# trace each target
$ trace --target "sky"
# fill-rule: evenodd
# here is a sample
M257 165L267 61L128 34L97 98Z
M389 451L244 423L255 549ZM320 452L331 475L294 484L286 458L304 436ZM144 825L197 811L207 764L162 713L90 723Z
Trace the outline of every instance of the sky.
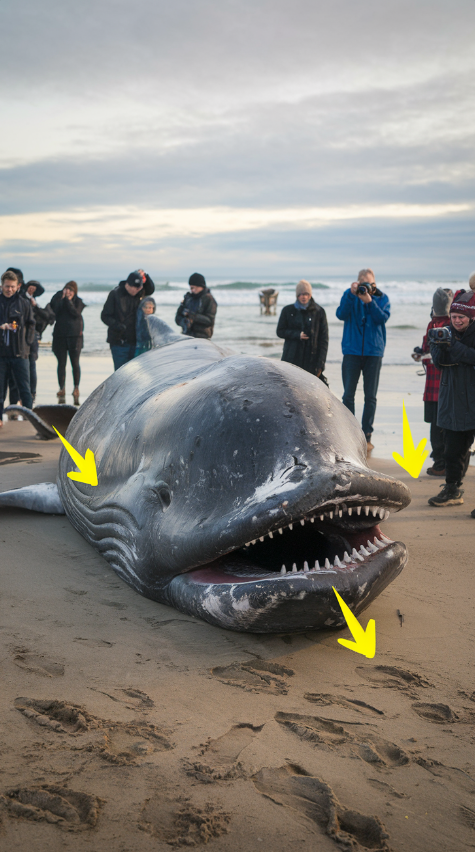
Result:
M0 0L3 57L0 74L0 265L21 267L26 277L81 278L121 277L143 266L157 281L183 279L196 269L209 277L230 280L344 277L367 265L377 270L377 278L466 278L475 268L475 0L268 0L74 0Z

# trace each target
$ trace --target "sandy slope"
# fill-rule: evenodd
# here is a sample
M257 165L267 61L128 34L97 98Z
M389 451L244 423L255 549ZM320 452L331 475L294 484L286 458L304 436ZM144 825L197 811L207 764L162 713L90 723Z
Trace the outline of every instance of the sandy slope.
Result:
M338 645L335 632L280 636L242 635L221 630L143 598L122 583L63 517L5 510L0 519L2 590L1 655L2 663L2 746L0 847L5 850L123 852L170 849L174 845L208 845L218 851L363 849L420 852L457 852L475 847L473 552L475 490L472 472L466 479L465 506L433 510L426 502L439 486L426 476L413 481L392 463L373 460L372 465L407 480L413 494L412 506L383 525L388 536L405 541L411 554L408 567L362 617L376 619L377 655L370 661ZM55 478L59 442L37 442L28 423L6 423L0 438L0 490ZM34 453L40 456L20 459L13 453Z

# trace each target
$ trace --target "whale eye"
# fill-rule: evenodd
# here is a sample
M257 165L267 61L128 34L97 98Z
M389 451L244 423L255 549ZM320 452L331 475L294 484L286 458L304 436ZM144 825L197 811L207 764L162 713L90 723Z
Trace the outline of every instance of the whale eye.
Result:
M172 497L170 489L166 482L158 482L151 490L151 494L154 499L159 502L163 511L165 511L170 505Z

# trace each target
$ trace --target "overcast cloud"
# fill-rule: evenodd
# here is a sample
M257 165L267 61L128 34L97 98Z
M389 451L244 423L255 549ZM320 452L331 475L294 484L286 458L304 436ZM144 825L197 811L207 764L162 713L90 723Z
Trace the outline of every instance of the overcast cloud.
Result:
M2 45L10 45L0 76L0 106L3 129L0 151L0 263L24 266L30 275L116 274L145 263L158 278L186 275L192 267L217 276L350 274L356 266L377 264L383 275L465 276L475 267L473 226L475 221L475 91L475 2L364 0L287 0L212 0L136 0L77 0L74 6L57 0L4 2L0 6Z

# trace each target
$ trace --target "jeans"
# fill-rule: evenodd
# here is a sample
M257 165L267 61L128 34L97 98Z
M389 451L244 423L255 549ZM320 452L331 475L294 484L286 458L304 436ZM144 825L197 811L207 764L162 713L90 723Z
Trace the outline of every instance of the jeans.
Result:
M30 388L29 369L29 360L15 357L0 357L0 421L3 417L3 409L6 379L9 373L14 377L23 406L31 409L33 405Z
M118 370L122 366L134 358L136 348L136 344L127 344L123 345L111 345L110 347L114 365L114 370Z
M342 377L344 388L343 403L354 415L355 411L354 397L361 373L363 373L364 405L362 420L362 428L367 440L371 437L377 401L377 392L382 361L382 356L362 356L347 354L343 356L342 369Z

